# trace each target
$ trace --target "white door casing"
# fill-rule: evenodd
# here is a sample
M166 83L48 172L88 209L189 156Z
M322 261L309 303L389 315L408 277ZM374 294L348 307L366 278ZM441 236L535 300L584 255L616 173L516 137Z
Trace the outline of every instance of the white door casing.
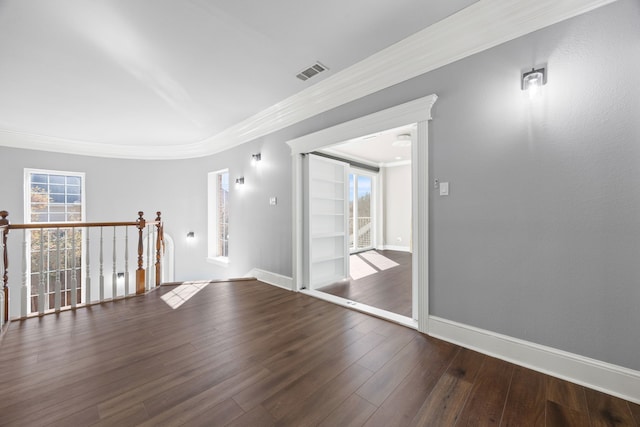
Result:
M413 219L412 236L413 245L412 264L412 280L417 286L417 299L418 317L417 328L420 332L428 333L429 286L428 281L429 272L428 231L429 226L428 213L429 190L428 157L428 122L431 118L431 110L438 96L433 94L313 133L286 142L292 150L292 215L293 219L292 242L293 290L298 291L304 286L303 238L304 232L302 154L309 153L321 148L337 144L354 138L417 122L416 143L412 145L412 215Z

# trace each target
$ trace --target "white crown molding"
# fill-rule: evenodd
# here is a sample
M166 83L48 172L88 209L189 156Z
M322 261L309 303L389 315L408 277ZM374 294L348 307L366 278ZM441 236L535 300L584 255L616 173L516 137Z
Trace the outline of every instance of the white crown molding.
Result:
M391 168L395 167L411 165L413 161L406 159L408 160L403 160L386 163L382 163L378 166L382 167Z
M534 2L529 0L481 0L464 9L332 76L270 107L216 135L199 142L166 146L149 146L88 143L13 132L0 131L0 145L13 147L106 157L150 159L175 159L200 157L217 153L277 131L324 112L513 39L611 3L616 0L539 0Z
M619 366L549 347L433 316L429 316L429 335L434 337L522 366L582 385L633 402L640 404L640 372Z

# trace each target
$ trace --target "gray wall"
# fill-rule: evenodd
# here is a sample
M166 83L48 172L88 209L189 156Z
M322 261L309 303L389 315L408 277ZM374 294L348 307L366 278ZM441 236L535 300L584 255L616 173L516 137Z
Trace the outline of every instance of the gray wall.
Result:
M640 262L640 141L640 85L636 84L640 71L640 6L636 0L620 0L611 5L507 43L351 103L254 142L209 158L168 162L122 161L47 154L0 148L5 185L0 188L0 205L22 217L22 167L32 167L87 171L88 219L122 219L138 209L164 211L168 230L177 241L176 272L179 279L226 277L244 274L254 266L285 275L291 275L291 238L290 157L284 141L432 93L439 94L430 125L430 175L451 184L448 198L431 193L430 258L430 311L441 317L631 368L640 371ZM230 268L224 269L207 264L204 238L188 249L182 237L191 229L201 238L206 232L206 173L229 166L232 178L244 174L249 185L240 198L232 194ZM549 80L542 97L530 102L518 88L521 69L548 62ZM249 169L250 152L262 151L266 166L258 173ZM280 198L277 208L268 207L268 195ZM147 191L138 195L134 182L141 182ZM425 182L421 192L432 188Z
M121 160L67 155L0 147L4 185L0 186L0 209L9 210L11 222L22 223L24 219L23 196L23 168L33 168L85 172L87 221L134 221L138 210L144 210L146 219L153 219L157 210L162 211L167 233L175 240L175 271L177 280L238 277L255 267L286 275L291 275L291 247L290 156L286 145L257 141L217 155L201 159L166 161ZM207 173L228 167L231 179L244 175L247 185L239 192L232 184L230 200L230 266L225 268L207 263ZM263 161L259 168L250 166L251 152L262 152ZM15 258L13 262L12 278L17 280L20 273L16 249L11 252ZM186 237L187 231L195 231L196 238L194 244L188 244ZM268 208L268 195L278 197L278 206ZM17 235L11 242L18 241Z

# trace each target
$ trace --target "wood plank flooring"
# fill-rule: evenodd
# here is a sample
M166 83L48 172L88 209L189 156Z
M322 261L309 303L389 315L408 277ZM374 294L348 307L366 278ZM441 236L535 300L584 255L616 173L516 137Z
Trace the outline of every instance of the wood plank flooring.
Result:
M639 426L640 406L428 337L406 328L300 294L285 291L256 281L212 283L175 310L160 298L176 287L164 287L150 295L12 323L0 343L0 426L7 426L276 426L573 426Z
M356 280L352 279L323 287L319 291L382 309L408 317L412 317L412 292L411 253L398 251L384 250L376 250L377 253L399 264L398 265L361 278ZM360 254L355 254L361 259L376 270L381 270Z

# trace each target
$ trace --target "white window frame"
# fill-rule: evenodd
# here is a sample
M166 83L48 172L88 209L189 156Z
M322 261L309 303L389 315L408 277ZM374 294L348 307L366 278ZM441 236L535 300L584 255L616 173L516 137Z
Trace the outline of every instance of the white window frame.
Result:
M357 176L365 176L371 179L370 222L371 220L371 243L369 247L355 249L350 246L348 251L352 254L373 249L377 247L377 225L378 203L379 199L377 197L379 173L370 171L356 167L351 166L347 174ZM358 214L357 201L357 193L358 189L357 178L354 182L354 190L356 194L354 194L354 223L350 232L354 232L354 243L358 237L355 232L356 226L356 219Z
M214 264L225 267L229 265L229 256L221 256L218 254L219 240L219 232L218 228L219 222L219 210L218 201L220 200L219 193L219 189L217 184L219 176L226 173L230 177L228 168L208 173L208 252L207 261ZM231 190L231 185L228 186Z
M86 202L85 179L85 173L83 172L62 171L56 170L50 170L30 168L24 168L24 189L23 193L24 197L24 222L28 224L32 223L31 218L31 174L37 174L56 175L75 176L81 178L81 219L79 222L85 221L86 215ZM65 222L63 221L54 221L57 222Z
M69 222L66 221L32 222L31 217L32 212L31 207L31 175L36 174L73 176L80 178L81 182L80 186L81 196L81 207L80 212L81 218L78 222L84 222L86 219L86 174L82 172L65 171L30 168L25 168L23 180L24 212L24 224L39 223L45 224L53 222ZM25 233L26 247L29 252L27 255L26 275L28 283L26 288L27 298L27 309L30 313L31 299L31 264L30 260L31 242L31 233ZM85 298L86 294L85 286L86 278L86 268L84 263L80 262L81 279L78 284L82 297ZM80 228L81 235L80 240L84 244L85 238L84 229ZM84 258L86 248L82 248L81 252ZM80 299L77 304L84 303Z

